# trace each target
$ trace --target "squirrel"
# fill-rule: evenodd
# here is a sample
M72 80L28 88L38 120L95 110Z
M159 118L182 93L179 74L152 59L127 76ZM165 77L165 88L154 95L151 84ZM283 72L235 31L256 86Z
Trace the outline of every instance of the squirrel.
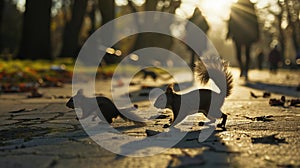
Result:
M168 80L172 78L172 76L170 75L167 77L165 77L159 74L154 71L147 69L149 70L143 69L140 71L142 73L144 81L148 76L151 78L155 81L159 78L160 78L164 80Z
M199 77L200 83L204 84L208 83L209 79L213 80L220 90L220 94L214 91L209 89L199 89L183 94L179 94L174 91L173 84L168 85L166 91L162 94L155 100L154 107L162 109L168 108L172 110L173 114L173 121L172 125L175 125L179 123L188 115L194 114L198 112L202 112L209 120L213 121L217 118L222 118L222 122L216 125L218 126L216 127L225 128L227 117L227 115L221 112L221 108L223 105L225 98L230 95L231 91L233 87L233 80L232 73L228 69L228 64L224 61L219 58L210 58L206 59L202 59L196 69L197 77ZM196 98L192 96L199 96L199 107L195 109L193 109L193 104L195 99ZM180 108L184 109L183 114L179 114ZM198 124L203 126L203 121ZM208 113L210 109L213 113ZM184 102L181 104L182 99Z
M66 106L72 109L77 108L81 108L83 113L80 119L84 119L88 117L93 114L94 115L99 117L101 121L106 121L110 124L119 116L126 121L131 121L138 125L144 126L145 124L143 121L143 119L136 115L128 111L131 111L137 108L136 104L134 107L133 107L121 109L119 110L112 101L108 98L103 96L89 97L84 96L83 91L82 89L79 89L76 95L70 98L66 104ZM97 107L93 106L95 100L96 98L97 103ZM103 115L97 113L98 107ZM126 113L126 116L122 114L122 113Z

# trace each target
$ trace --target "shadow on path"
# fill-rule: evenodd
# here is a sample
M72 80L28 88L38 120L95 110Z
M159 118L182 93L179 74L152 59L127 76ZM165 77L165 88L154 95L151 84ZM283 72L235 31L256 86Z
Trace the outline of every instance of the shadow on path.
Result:
M171 155L172 159L168 162L168 167L180 167L203 166L203 165L211 167L212 166L216 166L229 167L228 157L232 153L226 145L225 145L217 134L221 131L217 130L213 131L211 135L203 142L198 142L198 137L202 130L192 131L186 132L186 135L175 145L169 149L162 153L163 154L173 153ZM144 140L134 141L122 146L120 150L126 150L127 147L136 144L144 143L145 139ZM163 146L158 146L161 145L156 143L152 146L141 146L140 150L144 149L149 148L149 149L157 147L165 147ZM123 159L127 157L118 155L115 159ZM172 149L179 149L181 152L172 152Z
M287 96L298 97L300 97L300 92L298 91L297 90L297 86L283 85L268 83L252 81L247 81L244 86L255 89L266 91L273 93L279 94Z

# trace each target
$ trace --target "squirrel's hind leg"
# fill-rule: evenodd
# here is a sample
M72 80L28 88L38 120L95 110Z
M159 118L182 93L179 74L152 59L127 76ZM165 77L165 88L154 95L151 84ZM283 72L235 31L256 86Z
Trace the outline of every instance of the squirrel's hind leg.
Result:
M221 128L225 128L226 123L227 119L227 115L223 113L222 114L221 119L222 117L222 122L219 124L217 124L217 127Z

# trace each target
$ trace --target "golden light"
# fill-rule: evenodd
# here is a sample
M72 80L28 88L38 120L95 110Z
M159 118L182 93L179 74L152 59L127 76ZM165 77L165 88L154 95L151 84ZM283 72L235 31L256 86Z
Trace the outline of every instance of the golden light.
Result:
M238 1L236 0L213 0L215 1L209 0L204 0L200 2L199 3L198 7L202 10L207 19L212 22L221 22L225 20L229 19L230 9L232 4Z
M290 59L286 59L285 61L285 65L291 65L291 60Z
M176 15L178 15L185 18L188 18L192 16L194 8L195 8L195 4L193 3L187 2L185 2L181 4L180 9L179 7L176 11Z
M209 0L201 0L203 1L195 0L182 0L182 3L180 7L176 12L177 15L181 15L180 16L189 18L193 13L195 7L198 7L208 19L214 19L219 18L223 19L224 17L225 16L229 14L231 4L237 1L238 0L213 0L215 1Z
M117 6L124 6L128 5L128 1L126 0L116 0L115 2Z
M296 62L297 65L300 65L300 59L297 59Z
M121 56L122 55L122 51L120 50L116 50L115 53L116 56Z
M114 54L115 52L116 51L112 48L107 48L106 51L108 54Z
M237 0L213 0L215 1L209 0L205 0L203 1L202 1L201 5L202 5L204 9L209 10L211 10L218 13L218 15L224 14L224 12L228 12L228 9L229 11L232 4L237 2Z
M288 23L287 19L282 19L281 27L282 29L286 29L287 28L289 23Z
M144 4L145 2L145 0L134 0L134 3L138 6L140 6Z
M130 59L134 61L138 61L139 60L139 56L135 54L132 54L128 57L130 57Z

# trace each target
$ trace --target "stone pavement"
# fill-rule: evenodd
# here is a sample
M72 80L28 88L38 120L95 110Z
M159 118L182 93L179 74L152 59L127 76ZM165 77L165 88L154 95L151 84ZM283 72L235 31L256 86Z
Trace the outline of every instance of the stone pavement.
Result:
M157 155L144 157L127 157L118 155L106 150L94 142L85 132L76 118L76 113L64 106L67 100L64 96L71 95L71 86L67 85L63 88L52 88L40 89L45 97L37 99L26 99L26 93L18 94L0 94L0 101L0 167L40 167L44 168L59 167L179 167L300 167L300 107L269 107L269 98L255 98L250 95L250 91L257 95L262 95L264 91L271 91L271 98L279 98L284 94L287 100L294 98L300 98L300 92L295 90L299 83L300 75L299 71L281 71L276 75L270 75L268 71L251 70L249 83L239 79L237 70L233 69L235 81L233 94L226 100L222 110L229 115L226 130L216 130L205 142L199 143L197 139L201 127L195 125L185 137L175 146ZM162 131L164 125L169 119L156 119L144 128L123 129L130 125L119 118L113 125L125 134L137 136L146 136L145 129ZM189 118L184 122L191 122L204 117L200 114ZM108 81L99 81L98 86L108 86ZM141 102L139 112L143 112L146 105ZM109 91L109 87L103 90ZM147 82L152 81L147 78Z

